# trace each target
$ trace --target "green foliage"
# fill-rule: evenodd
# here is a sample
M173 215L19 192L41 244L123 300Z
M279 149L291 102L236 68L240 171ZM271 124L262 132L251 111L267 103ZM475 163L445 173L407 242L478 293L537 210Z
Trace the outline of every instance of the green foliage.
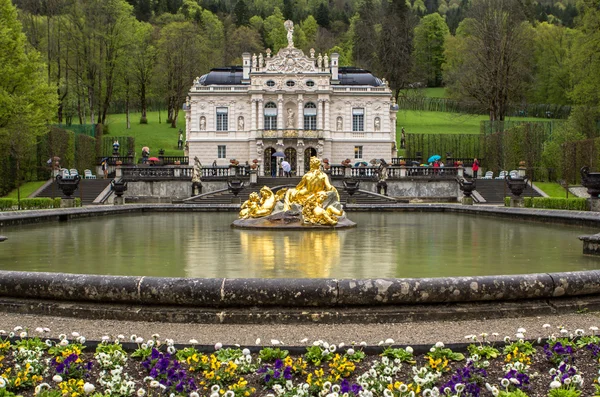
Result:
M387 357L393 360L397 359L403 362L407 362L413 364L415 363L415 360L413 354L409 352L402 348L396 348L388 347L382 352L381 356Z
M263 27L264 29L265 43L275 54L281 48L287 46L287 32L284 26L284 19L283 15L278 7L276 7L271 15L265 19Z
M96 349L96 353L104 353L112 355L114 352L118 351L125 354L125 352L121 344L119 343L101 343L97 345Z
M274 361L278 359L283 359L289 355L289 350L282 350L279 348L273 348L267 347L262 349L261 349L259 353L259 357L262 362L270 362Z
M510 354L514 354L516 348L518 352L527 356L530 356L535 353L535 349L531 343L526 341L519 340L511 343L505 346L502 353L506 355Z
M551 389L548 394L548 397L577 397L581 396L582 392L582 391L572 388L559 388L557 389Z
M441 359L446 359L450 361L461 361L465 359L464 354L457 352L453 352L450 348L440 347L434 347L432 351L428 352L426 356L430 357L434 360Z
M36 350L36 349L45 351L48 347L39 337L35 337L31 338L27 338L21 339L15 342L12 348L16 350L21 349L32 350Z
M354 350L356 351L352 354L350 354L346 353L345 356L348 360L356 362L361 362L366 356L366 354L361 350Z
M422 18L419 23L414 32L414 64L416 75L423 77L426 81L428 86L439 86L442 81L442 66L445 62L444 49L445 39L449 34L449 30L445 21L441 15L437 13L433 13Z
M477 354L478 356L483 358L487 360L497 358L500 354L499 350L492 346L487 344L482 344L478 345L472 344L467 347L467 349L471 355Z
M232 361L243 356L242 349L238 348L222 348L217 351L216 354L217 359L222 362Z
M53 199L53 208L59 208L61 207L61 203L62 201L61 197L57 197Z
M512 391L500 391L498 395L498 397L528 397L528 395L520 389L516 389Z
M55 202L53 198L25 198L20 201L21 209L27 210L38 209L46 209L55 208Z
M526 208L555 209L581 211L589 211L587 200L583 198L573 198L543 197L524 197L524 203Z
M18 204L16 199L8 198L0 198L0 211L12 210Z
M510 205L510 197L505 197L504 200L504 205L505 207L509 207ZM525 199L527 199L526 197Z
M316 366L318 366L324 361L329 361L333 359L334 353L325 348L321 346L317 346L313 345L313 346L306 347L307 351L304 357L307 362Z
M10 391L5 388L1 388L3 389L0 389L0 397L22 397L22 395L18 394L15 393ZM60 391L59 394L61 395ZM56 396L51 396L54 397Z

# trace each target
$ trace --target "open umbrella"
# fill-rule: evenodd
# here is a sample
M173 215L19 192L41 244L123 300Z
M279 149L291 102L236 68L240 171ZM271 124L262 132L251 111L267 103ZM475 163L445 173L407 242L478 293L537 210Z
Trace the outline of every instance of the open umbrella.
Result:
M284 157L286 156L285 153L281 152L276 152L272 154L272 157Z
M148 158L148 161L155 162L159 162L160 160L159 158L155 157L152 157Z
M354 164L355 167L363 166L367 166L370 164L365 161L359 161Z
M380 163L380 159L379 159L373 158L375 159L371 159L369 163L373 165L378 165Z
M433 162L441 159L441 156L439 155L435 155L431 156L428 160L428 163L432 163Z

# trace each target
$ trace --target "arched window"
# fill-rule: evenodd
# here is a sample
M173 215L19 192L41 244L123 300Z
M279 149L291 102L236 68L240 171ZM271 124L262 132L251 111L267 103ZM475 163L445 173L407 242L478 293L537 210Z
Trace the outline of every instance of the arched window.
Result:
M317 109L316 105L312 102L308 102L304 108L304 130L317 130Z
M277 105L273 102L269 102L265 104L264 113L264 130L273 130L277 129Z

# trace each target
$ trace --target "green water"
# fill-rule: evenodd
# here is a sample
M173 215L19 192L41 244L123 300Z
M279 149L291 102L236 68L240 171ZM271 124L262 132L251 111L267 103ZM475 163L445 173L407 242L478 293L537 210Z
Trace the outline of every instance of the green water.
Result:
M351 213L350 218L358 223L358 228L338 231L249 231L230 228L230 224L237 216L232 213L156 213L143 215L112 216L59 223L0 228L0 233L10 238L0 245L0 269L13 270L121 275L185 277L248 277L257 278L310 277L361 278L384 277L430 277L508 274L600 269L600 258L582 255L582 244L576 236L598 232L592 229L453 214L425 213Z

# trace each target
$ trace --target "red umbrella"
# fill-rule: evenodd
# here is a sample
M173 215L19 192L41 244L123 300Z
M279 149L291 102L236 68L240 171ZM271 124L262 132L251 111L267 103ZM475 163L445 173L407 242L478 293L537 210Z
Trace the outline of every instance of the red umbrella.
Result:
M155 157L151 157L147 160L149 161L156 162L160 161L159 158Z

